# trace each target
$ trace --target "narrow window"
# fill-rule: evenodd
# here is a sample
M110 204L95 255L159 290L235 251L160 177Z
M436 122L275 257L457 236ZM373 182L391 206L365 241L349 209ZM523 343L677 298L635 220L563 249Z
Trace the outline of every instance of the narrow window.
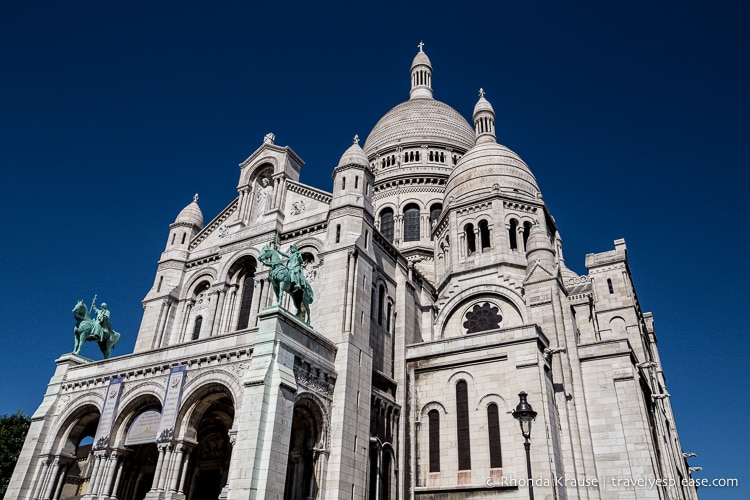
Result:
M358 187L358 176L355 176L355 180L354 187L356 190Z
M483 252L490 248L490 233L487 220L483 220L479 222L480 237L481 251Z
M433 161L434 160L434 156L433 151L430 151L429 154L429 161Z
M380 285L378 293L378 324L382 326L383 324L384 305L385 293L384 285Z
M163 276L160 276L159 281L158 280L157 292L160 292L161 290L162 285L163 281Z
M342 190L345 190L346 188L346 178L344 177L342 177Z
M613 294L614 293L612 280L611 279L607 279L607 283L609 292L609 294Z
M419 153L418 150L415 154L415 161L419 161L420 157L419 158Z
M432 234L433 229L436 222L439 216L442 211L442 205L438 203L434 204L430 207L430 213L429 217L430 225L431 240L433 239Z
M386 238L386 240L392 243L394 238L394 214L392 209L388 208L381 212L380 221L380 231L382 235Z
M368 249L369 235L369 230L366 230L365 233L365 238L364 245L365 249Z
M420 237L420 212L418 206L413 204L407 206L404 211L404 241L419 241Z
M518 222L516 219L511 219L510 223L509 232L509 236L510 246L511 250L518 250L517 234Z
M391 324L392 308L392 304L389 300L387 304L386 323L386 330L389 334L391 331Z
M490 468L498 468L502 467L502 460L500 434L498 406L494 403L491 403L487 408L489 442L490 460Z
M440 472L440 447L439 412L433 408L428 414L428 423L429 427L428 431L429 449L429 472Z
M186 239L186 233L183 233L182 236L181 244L184 244Z
M456 384L457 428L458 458L458 470L471 470L470 438L469 413L468 404L468 395L466 382L462 380Z
M336 233L335 242L338 243L340 242L341 232L341 227L342 226L338 225L336 227Z
M464 229L466 241L467 249L467 255L473 255L476 251L476 241L473 224L467 224Z
M197 316L199 317L196 317L192 336L192 340L197 340L199 337L203 319L202 316Z
M246 271L243 280L241 296L239 316L237 328L239 330L247 328L249 325L249 321L251 312L254 287L254 267L248 267Z
M176 236L176 233L174 233L173 232L171 241L170 245L174 245L175 240Z

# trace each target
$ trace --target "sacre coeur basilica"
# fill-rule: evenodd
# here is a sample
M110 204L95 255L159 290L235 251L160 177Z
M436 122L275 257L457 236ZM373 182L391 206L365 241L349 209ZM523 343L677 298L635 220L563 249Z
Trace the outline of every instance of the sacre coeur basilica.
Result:
M624 240L614 241L612 250L585 255L585 276L567 268L558 225L545 204L534 174L518 154L497 142L494 109L481 90L471 121L433 96L431 63L421 44L411 66L409 98L383 115L361 146L357 137L334 168L332 193L299 182L303 161L290 147L277 145L272 133L240 164L236 198L206 223L196 196L171 223L151 287L143 300L143 316L133 352L94 361L73 353L61 355L31 426L5 499L371 499L496 498L519 499L697 499L679 439L658 352L652 313L642 311L633 284ZM100 342L111 327L101 311L81 303L80 320Z

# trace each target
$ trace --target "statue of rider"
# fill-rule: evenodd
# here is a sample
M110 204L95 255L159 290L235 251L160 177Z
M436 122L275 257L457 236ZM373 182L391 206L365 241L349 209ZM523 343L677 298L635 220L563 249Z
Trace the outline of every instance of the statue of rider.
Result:
M94 321L94 338L98 341L102 341L112 334L112 325L110 321L110 312L107 307L107 303L101 303L101 310L94 305L92 305L92 311L96 314L96 318Z
M278 253L284 257L288 258L287 267L290 273L291 279L295 286L295 290L304 290L307 284L307 281L304 275L303 264L303 258L296 245L297 244L292 244L289 249L289 253L286 253L277 248Z

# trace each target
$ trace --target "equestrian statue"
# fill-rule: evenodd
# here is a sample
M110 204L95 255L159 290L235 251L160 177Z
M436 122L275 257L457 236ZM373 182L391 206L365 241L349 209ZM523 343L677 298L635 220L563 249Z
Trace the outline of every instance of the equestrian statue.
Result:
M112 349L120 341L121 335L112 329L112 325L110 321L110 313L106 303L102 303L100 308L96 308L96 295L92 301L91 310L96 314L96 318L92 319L90 315L89 310L82 300L78 301L72 312L76 322L74 329L75 342L74 347L73 354L79 354L82 347L85 341L94 341L98 343L101 351L106 359L110 358Z
M303 270L303 258L296 245L292 243L287 254L280 250L276 242L273 246L265 245L260 252L259 259L264 265L271 267L269 278L276 297L276 306L281 307L282 295L286 292L291 298L293 303L297 310L294 316L310 325L310 305L313 301L313 291L306 279Z

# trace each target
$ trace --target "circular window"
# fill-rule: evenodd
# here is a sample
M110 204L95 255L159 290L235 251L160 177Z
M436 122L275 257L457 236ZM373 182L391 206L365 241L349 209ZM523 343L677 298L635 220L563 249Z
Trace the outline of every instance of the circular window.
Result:
M498 329L502 318L498 307L486 302L483 305L477 304L466 314L466 321L462 324L466 329L466 333L475 333L490 330Z

